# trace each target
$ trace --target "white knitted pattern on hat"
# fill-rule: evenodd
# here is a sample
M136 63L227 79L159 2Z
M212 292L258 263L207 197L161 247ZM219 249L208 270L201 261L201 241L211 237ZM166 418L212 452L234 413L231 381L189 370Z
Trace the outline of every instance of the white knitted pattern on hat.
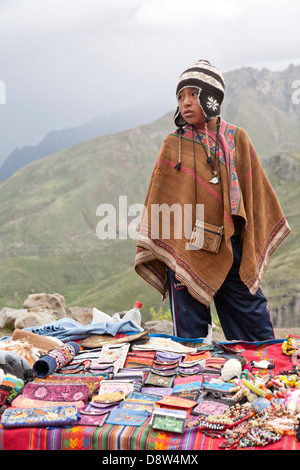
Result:
M214 78L209 75L207 75L203 72L191 71L192 72L187 72L182 74L178 83L182 82L184 80L193 79L202 80L202 81L207 83L214 87L219 89L224 92L224 88L221 83Z

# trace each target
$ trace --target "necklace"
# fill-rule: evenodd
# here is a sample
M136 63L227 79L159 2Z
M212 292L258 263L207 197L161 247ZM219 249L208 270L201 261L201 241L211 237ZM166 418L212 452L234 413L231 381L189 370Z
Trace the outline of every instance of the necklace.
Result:
M208 165L211 167L212 177L212 179L208 181L210 182L208 183L215 184L219 184L220 180L220 176L215 168L215 163L216 157L212 158L211 153L211 148L210 150L208 131L207 123L205 121L205 130L206 142L206 146L204 145L197 129L193 126L192 126L195 130L198 136L200 142L205 151ZM218 143L219 133L220 121L218 118L217 131L216 147L218 151L218 163L219 161L219 147Z
M195 419L187 423L187 427L192 427L197 426L201 429L208 430L220 431L229 428L233 427L253 417L256 414L252 410L250 405L246 404L242 405L238 404L232 406L226 411L222 414L218 415L214 415L200 416Z

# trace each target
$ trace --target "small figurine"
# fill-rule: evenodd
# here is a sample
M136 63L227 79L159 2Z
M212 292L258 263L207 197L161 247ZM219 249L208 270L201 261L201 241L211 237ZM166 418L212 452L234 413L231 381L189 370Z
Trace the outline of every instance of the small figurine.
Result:
M293 388L298 388L299 386L298 377L295 375L280 375L279 374L278 379L282 381L286 387Z
M299 413L300 411L300 390L288 390L285 397L285 405L288 410L292 412L296 412Z
M273 369L275 366L275 364L273 364L267 360L262 360L258 362L254 361L251 361L252 368L253 367L264 369Z
M299 349L296 344L296 341L288 335L287 337L286 335L286 340L283 342L281 347L283 354L290 355L294 354L295 352L299 351Z

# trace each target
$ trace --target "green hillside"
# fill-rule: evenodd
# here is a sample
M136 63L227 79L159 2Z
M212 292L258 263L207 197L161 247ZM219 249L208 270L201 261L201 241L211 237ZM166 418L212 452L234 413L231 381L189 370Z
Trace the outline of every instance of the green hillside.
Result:
M96 215L98 205L110 203L116 210L119 217L119 197L126 197L128 207L136 203L143 204L145 193L156 156L165 135L172 128L169 115L154 123L128 132L105 136L84 142L28 165L0 184L0 197L2 209L0 215L0 255L1 259L0 280L1 289L0 305L20 306L30 292L60 292L65 296L68 306L82 298L81 305L96 306L103 309L94 296L88 299L88 293L94 291L101 296L101 288L98 283L133 267L135 252L135 241L131 239L101 240L96 235L97 224L102 219ZM124 290L125 301L115 302L116 291L112 296L111 311L122 310L130 307L136 296L134 292L129 298L127 286ZM128 216L128 222L133 218Z
M160 295L137 276L133 268L135 253L135 239L120 239L119 235L126 225L119 225L119 197L126 197L128 207L135 203L143 204L149 180L159 149L166 134L173 129L172 112L157 121L138 128L85 141L25 166L8 179L0 183L0 306L20 307L31 292L58 292L65 296L67 306L77 306L95 307L108 313L129 309L136 299L144 303L143 316L145 320L150 319L149 311L151 306L157 309L161 306ZM264 281L264 288L268 296L270 310L283 306L292 310L299 290L299 271L300 249L297 240L300 232L299 213L300 188L298 183L300 166L299 107L291 106L288 85L294 75L287 73L268 74L250 69L243 69L227 75L228 90L223 117L246 128L250 134L293 230L291 234L271 259L270 266ZM97 207L103 204L109 204L117 209L117 239L99 240L96 230L101 217L97 216ZM125 222L130 222L134 217L128 216ZM300 67L292 73L300 74Z

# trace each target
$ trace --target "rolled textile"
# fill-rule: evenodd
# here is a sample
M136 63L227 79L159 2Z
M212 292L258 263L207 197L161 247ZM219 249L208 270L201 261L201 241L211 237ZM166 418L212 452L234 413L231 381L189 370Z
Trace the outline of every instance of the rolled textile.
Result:
M48 352L48 354L43 356L34 363L33 368L33 374L37 377L46 377L56 371L60 369L67 364L73 360L73 359L79 351L80 347L77 343L73 342L69 342L52 350Z

